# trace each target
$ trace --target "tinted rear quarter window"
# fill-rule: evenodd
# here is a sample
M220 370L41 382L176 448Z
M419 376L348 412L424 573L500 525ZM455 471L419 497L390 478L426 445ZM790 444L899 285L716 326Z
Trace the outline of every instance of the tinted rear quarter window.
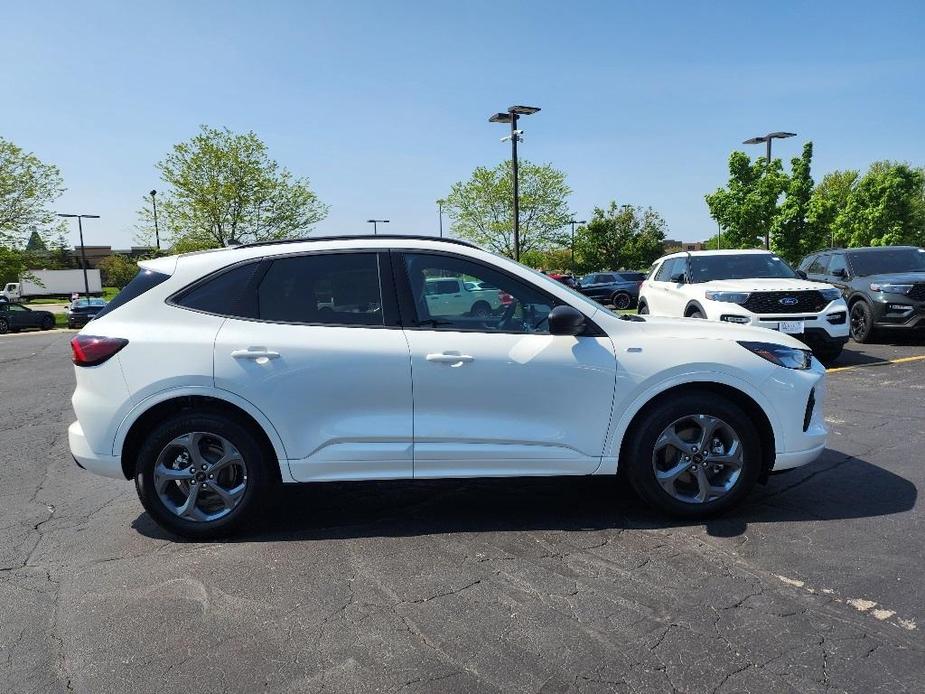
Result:
M137 275L96 315L97 319L101 318L114 310L136 298L167 280L169 275L151 270L141 269Z
M186 291L175 300L177 304L193 310L233 317L256 317L256 307L253 294L247 292L259 265L259 261L251 261L225 270L198 283Z

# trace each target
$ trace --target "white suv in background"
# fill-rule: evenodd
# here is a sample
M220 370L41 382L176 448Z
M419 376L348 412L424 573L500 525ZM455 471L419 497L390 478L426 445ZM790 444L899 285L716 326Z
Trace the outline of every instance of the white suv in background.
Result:
M840 290L830 285L802 279L779 257L766 250L717 250L674 253L657 260L640 289L639 314L698 318L734 324L763 327L790 334L810 346L819 359L830 362L838 357L849 337L848 310Z
M162 527L182 536L206 538L240 528L271 499L279 483L362 480L544 475L615 475L619 466L638 493L663 512L696 518L728 509L771 472L816 460L825 447L825 368L794 338L749 327L616 315L560 283L512 261L461 242L431 238L378 236L329 238L252 245L144 261L139 275L72 341L77 384L72 403L78 419L69 428L69 446L79 466L102 475L133 480L145 509ZM486 314L469 303L445 304L428 300L434 278L451 278L503 299Z

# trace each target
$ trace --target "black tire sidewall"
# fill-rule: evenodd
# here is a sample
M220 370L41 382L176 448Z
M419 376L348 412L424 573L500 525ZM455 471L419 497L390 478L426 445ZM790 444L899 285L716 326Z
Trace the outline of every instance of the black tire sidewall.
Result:
M863 301L859 301L852 306L849 316L849 328L852 339L860 343L865 343L871 340L873 335L873 330L872 326L873 320L872 313L867 304ZM857 311L863 315L864 319L864 324L863 329L859 334L855 334L852 324L851 315Z
M638 315L647 315L649 314L649 310L647 304L643 303L638 306Z
M747 415L734 403L714 393L688 393L659 403L641 418L630 435L629 446L624 450L628 459L620 461L620 466L626 466L627 477L637 494L659 511L680 518L703 518L712 516L727 510L741 501L754 486L762 472L762 448L758 433ZM698 414L710 415L720 418L735 430L744 449L743 465L739 480L732 490L720 499L702 504L690 504L674 498L667 493L656 480L652 462L652 456L656 439L669 424L683 416Z
M54 319L46 316L42 321L41 326L41 330L51 330L54 326Z
M268 486L270 477L263 451L250 429L234 419L220 413L197 413L183 412L172 416L159 424L149 435L140 448L137 458L135 480L137 493L145 509L160 527L176 535L190 539L210 539L225 536L240 528L259 506ZM247 472L247 488L242 499L232 512L219 520L208 522L198 522L181 519L166 508L156 493L153 481L153 471L160 453L167 444L177 437L195 431L207 432L219 435L230 441L243 456Z
M5 319L0 319L0 334L6 334L9 330L9 325L7 320Z
M632 303L632 300L628 293L622 292L617 292L612 296L611 301L612 305L619 310L624 310L629 309ZM626 305L622 307L618 306L618 300L625 297Z
M700 319L705 319L705 317L701 311L697 310L691 312L688 316L689 318Z

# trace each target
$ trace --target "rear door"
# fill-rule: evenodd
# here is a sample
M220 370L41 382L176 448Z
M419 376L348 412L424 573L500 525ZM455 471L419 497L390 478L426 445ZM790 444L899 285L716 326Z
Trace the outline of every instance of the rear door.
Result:
M411 369L406 338L400 329L387 252L360 251L356 252L323 252L271 258L260 264L236 312L224 322L215 340L215 385L253 403L273 424L285 445L291 473L296 480L373 479L406 478L412 477L412 426Z
M467 257L440 252L396 253L393 265L406 271L398 277L403 319L411 355L414 401L414 477L447 477L586 474L598 468L611 415L617 365L611 340L600 332L582 337L549 335L546 317L558 300L532 284ZM456 277L463 281L479 281L497 288L511 299L502 310L485 318L461 311L434 313L424 297L427 276Z

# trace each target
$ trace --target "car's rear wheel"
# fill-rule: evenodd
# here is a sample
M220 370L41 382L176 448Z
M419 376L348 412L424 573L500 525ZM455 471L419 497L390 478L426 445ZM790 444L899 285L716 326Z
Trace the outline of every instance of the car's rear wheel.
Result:
M54 326L54 319L50 316L46 316L42 319L41 326L41 330L51 330Z
M0 318L0 334L6 334L9 330L9 325L6 319Z
M157 426L144 442L138 454L135 479L139 497L145 509L161 527L174 534L193 539L208 539L226 535L241 527L259 506L261 497L266 493L270 477L261 447L249 428L223 414L210 412L191 414L187 412L174 415Z
M470 312L471 317L483 319L488 318L491 314L491 307L487 302L479 301L474 304Z
M617 292L611 297L611 302L614 307L619 310L625 310L629 308L632 302L630 295L625 292Z
M627 477L637 493L658 510L670 515L685 518L703 518L722 512L737 504L753 487L761 473L762 457L759 435L748 417L734 402L712 393L691 393L662 401L645 414L631 433L628 445L624 450Z
M873 319L871 310L865 301L858 300L851 308L850 315L850 333L852 338L859 343L871 342L874 336Z

